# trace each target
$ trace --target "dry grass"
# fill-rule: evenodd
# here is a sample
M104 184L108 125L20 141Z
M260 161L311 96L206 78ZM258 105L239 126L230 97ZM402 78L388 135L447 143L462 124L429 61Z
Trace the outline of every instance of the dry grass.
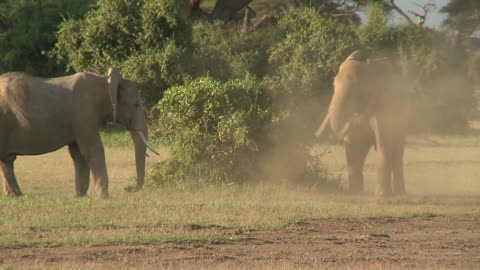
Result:
M42 156L20 157L15 164L20 185L25 195L20 198L0 197L0 249L26 247L130 245L165 243L190 243L194 242L223 243L244 239L244 234L235 235L235 231L264 230L287 230L309 220L347 218L388 217L430 217L434 216L461 217L480 217L480 160L478 156L480 148L467 139L462 142L460 138L455 138L456 147L446 146L431 146L414 138L416 142L409 145L406 152L406 173L408 196L383 200L377 200L371 196L374 182L374 158L371 152L366 165L366 194L355 196L346 196L338 194L324 194L313 191L272 184L254 187L229 186L196 192L175 192L149 187L138 193L127 193L122 190L135 175L133 151L127 147L109 147L106 152L110 178L110 191L112 199L104 201L93 196L83 199L74 199L73 165L66 149ZM339 146L318 146L315 150L323 153L324 159L336 173L345 174L343 148ZM149 167L163 158L152 157L147 160ZM364 269L384 269L377 265L366 265ZM281 268L290 269L289 265L286 261ZM349 265L343 265L341 269L348 269ZM261 268L270 268L266 264Z

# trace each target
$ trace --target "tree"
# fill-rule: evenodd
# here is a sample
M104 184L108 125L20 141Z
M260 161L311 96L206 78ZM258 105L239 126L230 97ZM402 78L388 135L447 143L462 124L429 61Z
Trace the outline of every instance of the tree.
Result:
M137 82L141 91L147 106L155 104L161 97L164 90L174 84L181 82L182 67L187 65L181 61L184 49L188 46L191 40L191 27L183 18L181 14L181 6L177 1L171 0L99 0L95 9L90 10L82 20L69 19L63 22L57 34L58 42L51 53L58 59L68 62L67 67L76 71L88 71L104 73L112 66L119 68L126 77Z
M11 71L25 71L34 75L51 76L56 74L63 73L65 69L63 63L59 63L49 58L46 53L52 49L56 41L55 34L61 21L65 18L77 19L84 15L89 7L96 0L87 0L83 1L71 0L39 0L35 1L21 0L8 0L0 2L0 73Z
M452 29L459 31L459 34L464 37L468 37L473 33L480 30L480 1L476 0L451 0L446 6L441 9L441 12L447 13L447 18L444 22L445 25Z

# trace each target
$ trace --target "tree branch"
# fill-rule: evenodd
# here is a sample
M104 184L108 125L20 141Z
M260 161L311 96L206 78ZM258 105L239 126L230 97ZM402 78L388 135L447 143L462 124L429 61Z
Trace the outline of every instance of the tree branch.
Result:
M400 8L396 5L395 0L385 0L384 3L387 7L391 8L397 12L402 16L410 23L415 24L409 16Z

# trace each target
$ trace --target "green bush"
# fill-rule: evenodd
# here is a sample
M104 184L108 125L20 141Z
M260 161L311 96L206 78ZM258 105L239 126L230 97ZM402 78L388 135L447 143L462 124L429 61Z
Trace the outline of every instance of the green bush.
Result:
M390 12L385 7L383 3L377 2L371 2L366 7L366 18L365 23L358 27L356 32L364 49L366 49L374 56L390 54L396 50L395 29L390 26Z
M332 91L332 82L340 64L357 46L358 42L356 35L350 26L331 18L326 17L313 7L303 7L297 8L292 7L285 9L278 21L279 40L269 51L269 74L265 79L265 83L274 94L274 111L277 118L277 124L269 137L271 138L272 149L280 149L304 163L308 157L305 147L312 143L313 133L320 123L327 110Z
M279 41L271 48L269 58L270 74L281 81L285 86L283 90L290 92L298 91L312 92L316 92L320 90L327 91L331 89L332 79L336 73L339 65L352 51L358 47L358 40L352 28L331 18L326 17L313 7L301 7L299 8L289 7L283 13L279 19L277 28L280 33Z
M397 29L397 40L399 56L406 77L411 85L411 114L410 123L412 132L464 132L468 127L468 121L476 105L473 88L473 83L468 76L468 54L460 44L449 38L448 33L432 31L411 25L406 25Z
M186 23L181 15L181 1L167 0L140 0L136 1L118 0L99 0L95 9L90 10L82 20L67 20L62 23L58 35L58 42L51 54L68 63L68 67L76 71L89 71L104 73L112 66L119 67L125 77L134 79L140 83L140 88L147 99L147 104L155 104L167 87L182 81L181 61L184 48L191 43L191 26Z
M255 172L255 168L258 155L262 150L261 140L271 123L270 99L267 91L259 85L252 79L234 80L223 83L208 77L196 79L183 85L170 88L166 91L163 98L158 105L160 126L163 135L168 137L171 141L172 153L170 159L163 163L157 165L150 175L150 179L156 183L176 186L226 183L250 180Z
M321 189L338 187L338 178L333 177L323 165L303 149L284 152L284 148L274 148L269 137L278 130L277 118L272 111L272 92L264 85L251 77L241 80L234 80L223 82L207 77L202 77L189 82L184 85L169 88L158 105L160 134L169 140L172 152L168 160L156 165L149 175L149 181L163 186L177 188L198 188L211 185L252 182L259 180L287 181L297 184L305 184ZM279 163L279 159L289 160L288 164Z
M317 10L311 7L294 8L290 7L284 11L278 22L279 39L275 45L270 49L268 62L270 71L266 79L270 88L274 90L276 100L275 104L277 113L285 125L284 129L294 130L299 134L310 134L321 119L330 99L333 78L337 71L340 63L357 47L358 41L354 32L349 26L330 18L325 17ZM306 141L305 136L294 141Z
M263 77L266 71L267 57L268 57L267 50L276 41L275 36L276 31L274 27L268 27L268 29L259 29L246 35L241 33L240 29L234 23L226 24L219 21L213 22L198 22L193 24L193 33L190 60L189 58L190 68L188 72L194 78L198 77L209 76L218 80L225 81L236 79L241 79L248 75L253 75L257 77Z
M363 47L368 49L372 58L386 56L392 59L402 66L403 75L410 88L411 100L410 124L412 132L464 132L468 127L468 120L475 106L472 83L468 77L468 64L467 53L463 47L446 33L439 31L434 31L411 24L405 24L393 27L388 24L390 17L388 12L382 3L372 3L367 6L366 23L358 28L357 33Z
M0 74L5 72L16 71L27 72L34 75L41 76L52 76L65 73L63 63L58 63L48 58L46 52L50 51L54 46L56 41L55 33L63 18L80 18L87 12L88 8L95 0L86 0L82 1L74 0L44 0L40 1L12 0L0 1Z

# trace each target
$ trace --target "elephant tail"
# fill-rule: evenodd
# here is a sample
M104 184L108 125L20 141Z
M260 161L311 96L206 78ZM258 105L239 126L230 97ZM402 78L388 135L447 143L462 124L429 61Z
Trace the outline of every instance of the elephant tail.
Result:
M14 73L9 76L3 76L0 79L0 98L2 102L1 107L2 107L13 114L17 120L19 125L25 128L30 126L26 110L26 105L28 101L29 97L29 85L27 79L23 74Z

